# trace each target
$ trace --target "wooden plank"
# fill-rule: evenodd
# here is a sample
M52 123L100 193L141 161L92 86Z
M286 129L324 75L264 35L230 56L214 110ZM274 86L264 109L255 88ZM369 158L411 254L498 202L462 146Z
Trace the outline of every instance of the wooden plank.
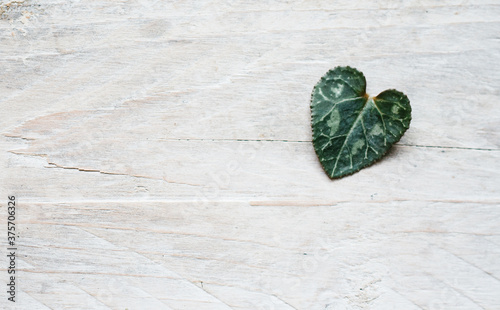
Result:
M69 139L63 147L54 147L46 140L43 149L29 149L28 154L51 154L34 162L32 173L24 168L15 168L19 155L11 154L13 158L11 184L22 197L37 197L31 201L73 201L93 199L118 200L129 199L150 199L162 201L193 201L197 203L208 203L212 201L252 201L256 204L309 205L326 205L354 201L362 202L405 200L499 203L498 191L500 164L498 160L499 151L488 151L399 146L395 147L384 160L348 178L332 181L324 174L310 143L227 141L143 141L134 145L128 140L109 140L89 142ZM71 184L68 192L60 190L59 185L38 187L28 186L22 189L28 173L30 180L60 179ZM112 189L121 193L114 196ZM46 167L42 172L36 167Z
M89 294L88 300L96 299L110 308L126 306L121 300L133 303L127 296L179 306L181 302L213 303L214 310L221 303L233 308L255 308L259 305L273 304L280 309L307 309L330 303L337 305L366 305L370 300L390 296L387 303L397 302L423 308L440 305L445 307L486 308L499 302L497 291L500 274L493 263L500 255L499 246L487 239L497 231L498 205L463 203L426 203L409 201L371 204L350 202L335 206L253 206L243 203L218 203L207 206L184 203L114 203L28 204L20 209L25 270L20 276L27 281L38 283L66 280ZM32 296L48 303L54 298L39 293L36 286L27 291ZM109 283L105 290L112 298L94 289L100 284ZM479 252L485 261L472 261L469 256ZM488 284L491 289L485 290L482 284ZM482 223L479 228L469 223ZM64 289L54 295L66 294Z

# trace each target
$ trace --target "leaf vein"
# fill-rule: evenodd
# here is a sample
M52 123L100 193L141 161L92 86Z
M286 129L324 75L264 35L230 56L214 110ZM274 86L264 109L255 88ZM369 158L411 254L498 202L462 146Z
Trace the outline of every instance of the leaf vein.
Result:
M376 101L382 101L394 104L403 109L403 110L407 110L407 107L402 106L398 101L391 101L389 100L376 98Z
M365 108L368 102L368 100L366 100L361 109L355 121L347 134L347 136L342 145L336 159L333 170L332 171L332 176L333 176L337 166L338 162L339 159L345 146L347 141L348 141L349 137L353 130L356 126L357 123L360 119L362 117L363 111Z
M381 118L384 130L384 146L387 145L387 137L386 139L387 134L387 130L386 125L385 123L383 114L379 109L374 100L372 100L373 102L373 106L375 107L379 114Z
M342 82L350 88L357 94L359 94L359 90L358 92L353 86L343 79L339 77L335 78L332 79L335 81L340 81Z
M331 114L337 105L348 101L356 99L359 99L364 98L363 97L358 97L360 96L356 97L347 99L340 100L342 101L335 102L331 109L322 116L320 120L316 121L314 124L318 123L322 121L330 114Z
M363 132L365 140L366 146L365 153L365 157L363 158L367 159L368 158L367 155L368 155L369 143L367 137L366 130L363 119L361 119L362 129L363 127Z

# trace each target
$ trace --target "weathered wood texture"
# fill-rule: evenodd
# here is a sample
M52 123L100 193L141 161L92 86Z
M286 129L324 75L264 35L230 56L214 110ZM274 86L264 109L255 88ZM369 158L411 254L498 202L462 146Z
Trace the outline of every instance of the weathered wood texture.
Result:
M395 1L68 1L0 1L0 106L1 254L6 248L6 196L17 196L18 260L18 309L500 309L500 115L498 107L500 100L500 4L497 0ZM364 72L371 95L392 87L404 92L411 100L413 118L410 129L384 160L345 179L331 181L323 172L311 144L309 99L312 87L327 70L338 65L350 65ZM6 257L2 253L0 284L7 287ZM15 309L2 289L1 309Z

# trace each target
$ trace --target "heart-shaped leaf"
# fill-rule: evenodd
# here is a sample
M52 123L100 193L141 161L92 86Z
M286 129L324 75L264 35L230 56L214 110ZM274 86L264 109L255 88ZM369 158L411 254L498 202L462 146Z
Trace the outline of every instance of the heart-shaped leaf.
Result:
M362 73L352 67L336 67L325 74L316 85L312 93L311 103L313 144L318 157L326 173L332 178L339 178L353 173L375 162L385 155L392 145L398 141L409 127L411 119L411 109L408 97L397 90L392 89L384 91L375 97L370 97L366 92L366 79Z

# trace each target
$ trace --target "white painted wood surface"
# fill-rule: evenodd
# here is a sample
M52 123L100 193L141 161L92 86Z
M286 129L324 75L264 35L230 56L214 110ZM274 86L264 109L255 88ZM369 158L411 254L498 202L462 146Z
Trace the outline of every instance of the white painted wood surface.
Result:
M6 207L8 194L17 196L18 258L17 309L479 309L500 309L500 89L500 4L497 0L395 1L52 1L0 1L0 109L1 247L0 283L6 288ZM369 94L393 87L408 94L414 111L410 129L384 160L345 179L330 181L322 171L311 144L309 100L312 87L327 70L338 65L351 65L366 73ZM0 309L16 309L1 293Z

